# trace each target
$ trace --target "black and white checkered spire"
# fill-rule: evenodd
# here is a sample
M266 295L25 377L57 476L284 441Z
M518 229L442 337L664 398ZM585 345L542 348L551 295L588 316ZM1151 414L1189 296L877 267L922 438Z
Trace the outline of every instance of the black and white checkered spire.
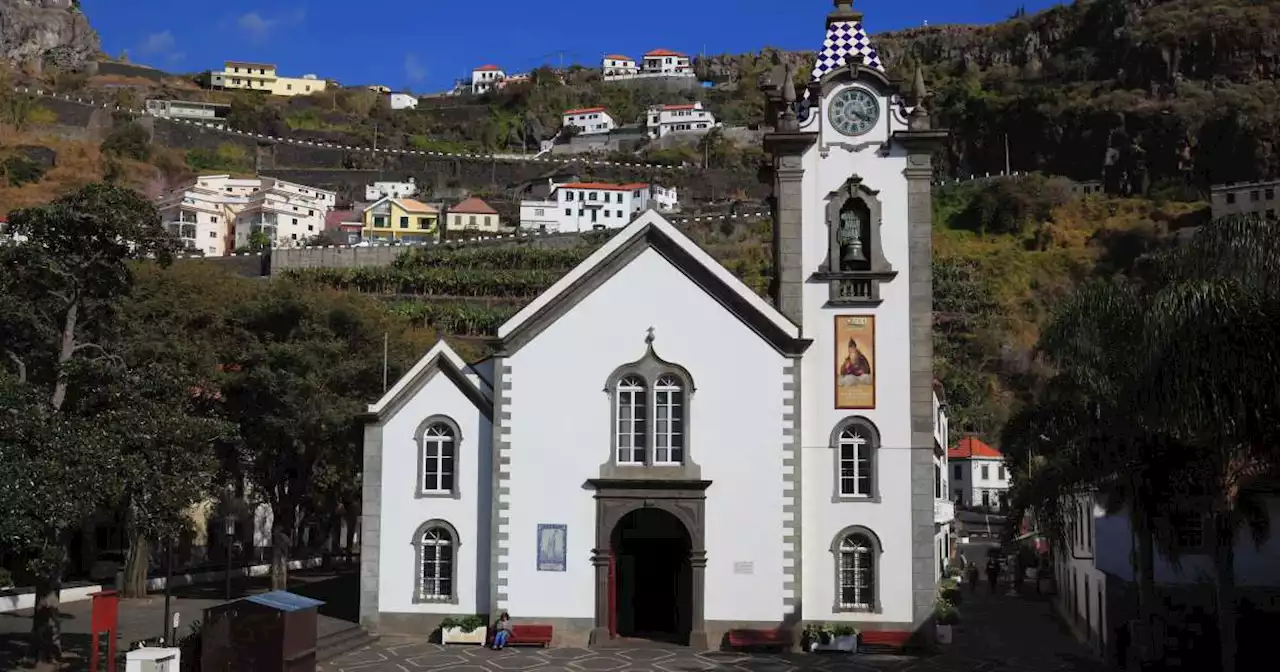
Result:
M884 67L862 23L862 13L852 8L852 0L835 0L835 9L827 18L827 28L822 50L818 54L812 73L812 80L817 81L830 71L841 66L850 55L861 55L865 66L884 72Z

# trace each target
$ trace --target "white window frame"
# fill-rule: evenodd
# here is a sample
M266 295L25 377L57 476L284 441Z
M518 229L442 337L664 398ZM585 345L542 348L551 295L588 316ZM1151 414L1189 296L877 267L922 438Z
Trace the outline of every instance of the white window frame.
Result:
M851 526L841 531L836 537L832 545L835 573L834 580L833 613L850 612L879 612L879 560L882 550L878 537L868 529L860 526ZM852 599L846 601L845 588L852 589L854 594Z
M455 528L445 520L428 520L415 531L413 542L416 555L413 603L458 604L458 573L460 540ZM436 568L430 579L426 573L429 567ZM444 558L442 549L448 549L448 557ZM441 587L447 581L447 591Z
M417 468L417 486L415 494L416 498L460 498L460 483L463 436L457 423L450 417L443 415L433 415L421 422L415 434L418 451ZM428 487L428 469L436 478L435 487ZM442 486L446 476L451 477L448 487Z
M652 464L662 466L677 466L683 464L684 454L684 393L683 384L677 376L670 374L662 374L653 385L653 429L654 443Z
M646 381L640 375L628 374L619 379L615 388L615 409L614 446L616 463L621 466L643 466L646 462L648 426L648 387ZM630 438L629 445L623 446L623 436ZM626 419L622 416L624 407L628 411ZM630 423L629 428L624 432L624 422ZM628 451L625 460L623 451Z
M841 430L837 443L839 470L837 475L840 496L846 498L869 498L873 496L875 486L874 469L874 459L871 453L874 448L871 440L860 433L861 427L855 424L850 424ZM847 458L845 454L846 449L852 450L852 456ZM846 489L846 480L852 481L852 488ZM866 480L865 492L861 486L864 476ZM850 469L851 475L846 476L846 469ZM859 455L863 450L866 455Z

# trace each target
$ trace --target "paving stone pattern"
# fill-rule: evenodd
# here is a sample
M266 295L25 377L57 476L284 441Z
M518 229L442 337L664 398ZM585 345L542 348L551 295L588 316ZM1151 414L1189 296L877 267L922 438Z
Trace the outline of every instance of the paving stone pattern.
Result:
M386 637L372 646L338 657L321 666L322 672L380 672L430 670L441 672L709 672L794 672L813 670L821 672L1100 672L1107 669L1056 622L1047 599L1030 593L1021 597L1008 594L1008 586L1000 586L994 596L983 585L977 593L967 594L961 607L964 622L954 628L954 644L943 646L938 654L929 656L838 654L747 654L727 652L699 652L684 648L585 649L577 648L537 649L517 648L496 652L476 646L457 645L445 646L408 638Z

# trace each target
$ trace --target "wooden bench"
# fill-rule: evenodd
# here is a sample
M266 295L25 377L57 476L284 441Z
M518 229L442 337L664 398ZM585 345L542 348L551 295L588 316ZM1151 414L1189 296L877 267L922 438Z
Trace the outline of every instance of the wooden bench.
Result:
M862 631L859 637L859 651L866 653L894 653L902 651L911 637L911 631Z
M782 629L768 630L744 629L732 629L727 634L727 640L730 647L737 649L790 649L793 644L793 637L791 631Z
M507 641L507 645L515 646L516 645L549 647L553 637L553 626L537 624L512 624L511 629L511 634Z

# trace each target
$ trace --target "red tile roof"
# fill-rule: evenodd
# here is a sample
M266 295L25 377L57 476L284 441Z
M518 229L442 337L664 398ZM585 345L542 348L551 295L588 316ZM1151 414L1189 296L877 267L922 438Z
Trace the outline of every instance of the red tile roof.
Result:
M650 185L646 183L613 184L588 182L582 183L571 183L560 185L561 188L618 191L632 191L640 189L647 189Z
M956 447L948 450L948 459L992 458L1002 460L1003 456L999 451L975 437L969 436L963 438Z
M611 54L604 56L605 59L618 60L630 61L634 60L628 56L616 54Z
M685 55L681 53L665 49L656 49L645 53L645 57L663 57L668 56L681 57L685 57Z
M449 213L470 214L499 214L494 209L481 199L476 197L471 197L462 201L449 209Z
M486 64L474 69L477 71L499 71L500 69L497 65Z
M584 108L565 111L563 115L571 115L589 113L606 112L606 107L595 107L591 108Z

